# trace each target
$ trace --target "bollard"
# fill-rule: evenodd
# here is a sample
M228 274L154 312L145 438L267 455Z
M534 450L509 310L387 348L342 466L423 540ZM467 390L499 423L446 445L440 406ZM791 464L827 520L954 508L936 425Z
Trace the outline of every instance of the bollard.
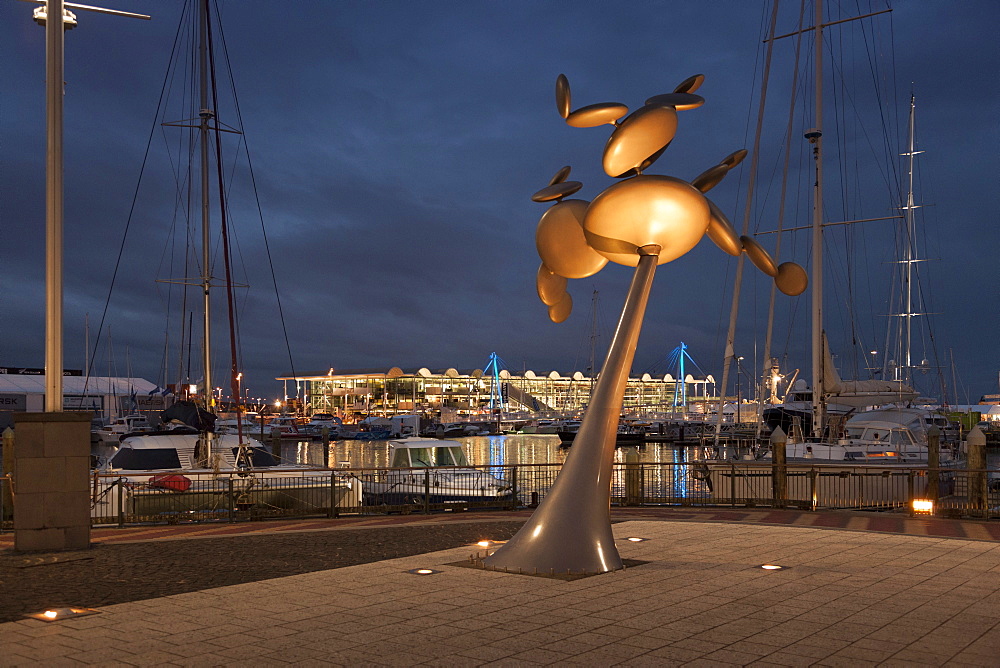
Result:
M281 432L277 429L272 429L270 435L272 456L273 455L276 461L281 462Z
M333 460L330 451L330 430L328 426L323 426L321 430L321 434L324 456L324 465L328 468L333 468L332 464Z
M635 447L625 448L625 506L634 506L641 505L642 499L642 474L638 451Z
M968 501L971 508L980 510L987 519L989 515L989 509L987 501L986 456L986 437L977 425L968 433L966 442L967 448L967 468L969 496Z
M430 514L430 474L429 469L424 469L424 491L423 510L424 514Z
M787 500L787 479L786 448L787 438L783 430L778 425L770 435L770 441L772 457L772 502L775 507L784 508Z
M940 496L940 441L941 431L935 426L931 426L927 431L928 457L928 480L926 492L926 497L934 503L936 509Z
M815 512L818 506L818 471L814 468L809 470L810 493L809 510Z
M517 472L517 467L511 467L511 508L509 509L516 511L519 505L519 494Z

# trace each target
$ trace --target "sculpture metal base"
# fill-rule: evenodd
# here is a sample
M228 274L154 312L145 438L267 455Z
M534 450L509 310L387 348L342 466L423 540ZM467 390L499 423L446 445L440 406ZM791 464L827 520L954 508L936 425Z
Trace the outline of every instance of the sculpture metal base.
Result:
M656 267L659 246L639 248L640 257L623 309L620 321L582 423L567 460L553 486L528 521L512 539L482 562L487 569L529 573L601 573L622 569L623 564L614 542L610 519L611 482L616 435L625 391Z

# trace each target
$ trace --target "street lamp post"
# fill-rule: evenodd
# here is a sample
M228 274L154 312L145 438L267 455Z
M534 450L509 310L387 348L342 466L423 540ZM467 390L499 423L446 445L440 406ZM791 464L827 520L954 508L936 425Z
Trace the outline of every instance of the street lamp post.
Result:
M44 26L46 31L46 126L47 138L46 161L46 318L45 351L45 412L61 412L63 408L63 216L64 195L63 178L63 127L64 31L76 25L76 17L64 9L67 7L149 20L149 16L64 2L60 0L44 0L44 5L34 10L34 20ZM60 20L47 20L56 15Z

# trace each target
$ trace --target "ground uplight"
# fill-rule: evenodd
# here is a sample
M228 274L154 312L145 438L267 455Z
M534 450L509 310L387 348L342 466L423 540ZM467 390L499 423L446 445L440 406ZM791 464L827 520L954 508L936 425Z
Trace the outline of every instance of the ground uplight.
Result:
M53 608L47 609L41 612L25 614L26 617L48 622L58 621L69 618L90 615L99 613L101 611L95 609L76 607L69 607L65 608Z

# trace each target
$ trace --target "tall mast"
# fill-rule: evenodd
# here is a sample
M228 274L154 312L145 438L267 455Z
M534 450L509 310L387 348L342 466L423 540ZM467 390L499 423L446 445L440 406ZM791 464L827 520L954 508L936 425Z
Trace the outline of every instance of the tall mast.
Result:
M592 294L592 324L590 340L590 350L589 369L592 387L593 385L593 379L596 375L596 371L595 367L596 361L597 316L597 306L598 292L595 287Z
M813 414L812 435L817 438L821 438L825 421L825 406L823 399L825 392L825 381L822 316L823 308L823 242L822 229L823 207L822 174L822 138L823 116L822 80L823 12L822 0L815 0L815 93L814 128L805 135L813 145L815 172L812 231L812 399Z
M200 80L199 115L201 120L199 128L201 167L202 254L203 324L203 359L204 401L206 410L212 411L214 400L212 389L211 366L211 304L210 295L211 281L210 258L210 202L209 179L209 138L210 120L215 116L209 105L208 78L208 40L209 0L202 0L199 27L199 66Z
M914 263L916 262L915 253L914 211L916 207L914 200L914 158L916 154L915 147L915 96L911 93L908 129L908 146L907 150L908 164L908 190L905 211L905 223L906 227L904 264L904 280L906 305L904 317L905 327L905 346L904 357L905 371L901 380L912 387L912 362L911 355L912 333L912 318L915 314L913 308L912 280Z

